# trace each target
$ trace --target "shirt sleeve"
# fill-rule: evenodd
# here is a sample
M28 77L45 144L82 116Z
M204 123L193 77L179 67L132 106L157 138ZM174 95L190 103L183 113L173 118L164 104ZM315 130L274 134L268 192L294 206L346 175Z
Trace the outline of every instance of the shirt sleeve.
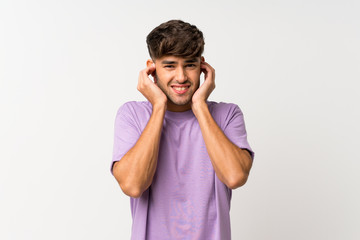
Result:
M120 107L117 112L115 120L114 129L114 134L113 153L110 170L113 175L113 166L116 161L120 161L123 156L132 148L140 137L141 133L136 125L136 122L133 115L132 115L129 107L129 103L126 103Z
M229 139L231 141L240 148L245 149L247 149L250 153L250 154L253 160L255 155L255 154L251 147L250 146L247 139L247 135L244 118L243 114L241 110L237 105L233 104L232 104L228 114L227 113L227 118L225 124L224 133Z

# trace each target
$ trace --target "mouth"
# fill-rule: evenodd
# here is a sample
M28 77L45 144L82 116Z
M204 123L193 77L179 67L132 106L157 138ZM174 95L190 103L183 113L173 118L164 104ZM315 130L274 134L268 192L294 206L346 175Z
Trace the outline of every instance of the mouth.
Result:
M190 86L191 85L185 84L187 85L171 85L171 87L175 93L179 94L183 94L187 92Z

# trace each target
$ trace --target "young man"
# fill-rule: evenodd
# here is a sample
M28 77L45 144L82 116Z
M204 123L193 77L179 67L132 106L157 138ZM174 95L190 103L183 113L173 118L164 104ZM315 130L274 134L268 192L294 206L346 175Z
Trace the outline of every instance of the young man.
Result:
M139 102L127 102L118 109L115 124L114 149L111 170L122 190L130 199L133 222L131 239L136 240L192 239L201 240L231 240L230 221L230 205L232 190L245 184L251 168L254 154L247 141L247 136L242 112L237 105L206 101L215 87L215 70L207 63L202 55L204 48L203 34L197 27L179 20L171 20L155 28L147 37L147 43L151 59L147 60L147 67L141 71L138 80L138 89L149 101ZM200 73L204 73L204 82L200 85ZM153 81L149 78L152 74Z

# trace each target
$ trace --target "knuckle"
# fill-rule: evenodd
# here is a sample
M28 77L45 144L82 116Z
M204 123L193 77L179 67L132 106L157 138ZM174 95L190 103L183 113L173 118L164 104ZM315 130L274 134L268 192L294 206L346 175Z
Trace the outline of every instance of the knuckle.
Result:
M141 90L143 87L143 83L141 82L139 82L137 86L138 90Z

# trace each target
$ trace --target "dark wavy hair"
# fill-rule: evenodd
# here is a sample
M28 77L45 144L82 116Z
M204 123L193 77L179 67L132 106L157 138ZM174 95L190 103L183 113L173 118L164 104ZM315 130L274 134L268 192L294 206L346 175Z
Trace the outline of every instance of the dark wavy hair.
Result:
M180 20L170 20L170 21L163 23L151 31L148 35L146 40L149 53L151 58L155 60L164 56L172 56L188 58L201 57L204 50L204 46L205 44L203 34L196 26L185 22Z

